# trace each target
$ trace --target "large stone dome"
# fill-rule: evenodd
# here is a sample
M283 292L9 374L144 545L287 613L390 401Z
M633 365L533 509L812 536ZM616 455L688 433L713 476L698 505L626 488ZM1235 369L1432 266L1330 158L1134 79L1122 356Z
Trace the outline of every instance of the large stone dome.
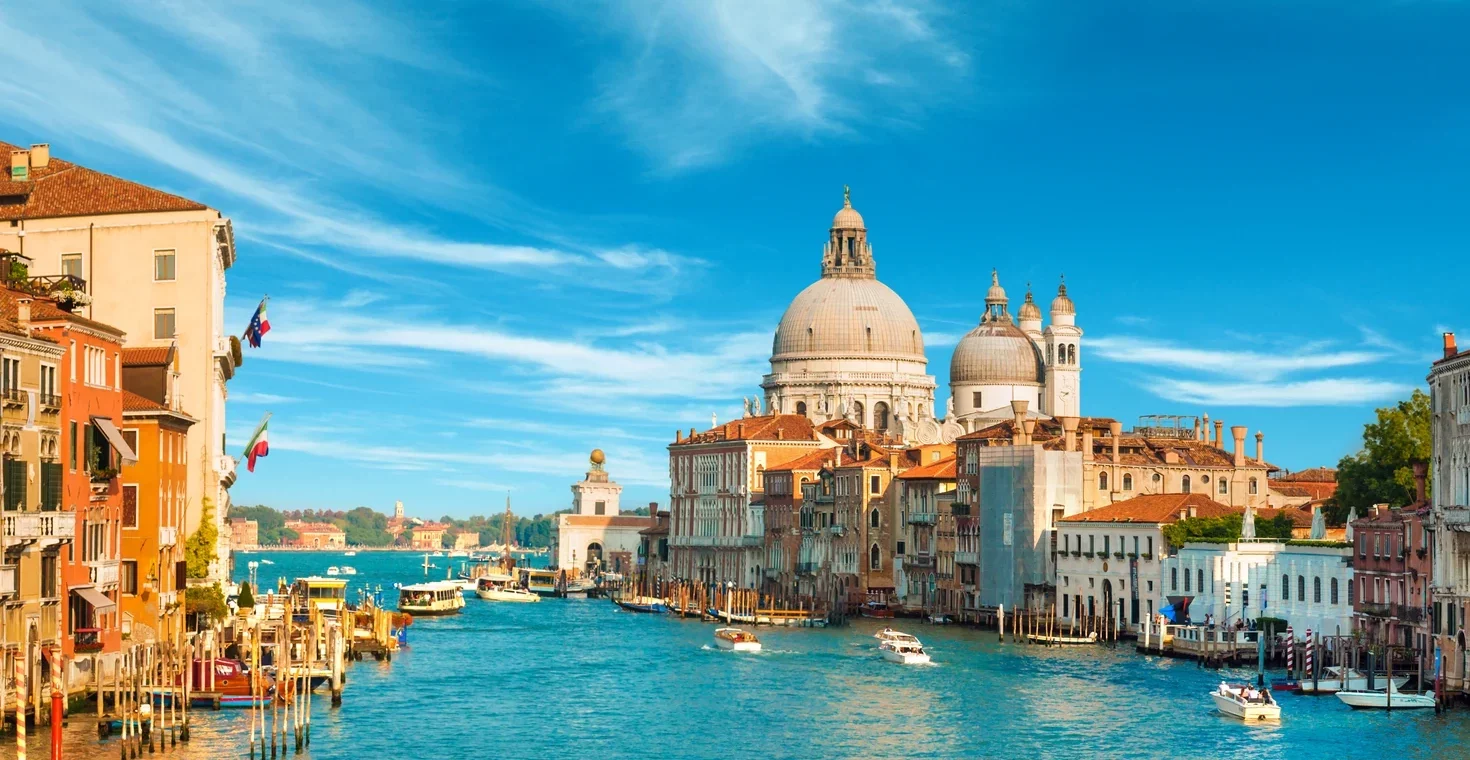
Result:
M820 356L876 358L897 358L925 362L923 340L917 321L903 300L892 289L875 279L840 277L823 277L801 291L787 308L775 334L772 360Z
M1041 384L1045 378L1042 356L1030 338L1007 319L1003 321L987 321L974 328L959 341L953 353L950 371L950 384L992 384L996 385Z

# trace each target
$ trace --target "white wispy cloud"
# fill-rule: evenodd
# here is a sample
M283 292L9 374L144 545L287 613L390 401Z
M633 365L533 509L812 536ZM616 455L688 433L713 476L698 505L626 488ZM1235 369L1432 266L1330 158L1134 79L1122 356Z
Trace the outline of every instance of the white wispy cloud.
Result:
M1227 383L1160 378L1151 378L1146 385L1156 395L1172 401L1204 405L1276 407L1359 405L1400 398L1413 390L1411 385L1384 380L1351 378L1332 378L1276 383L1245 382Z
M1234 377L1270 380L1292 373L1372 364L1386 357L1383 351L1352 350L1334 351L1308 350L1276 353L1192 347L1173 342L1140 337L1119 336L1095 338L1087 342L1093 356L1116 362L1203 372Z
M511 486L499 483L466 479L440 478L433 481L437 484L467 490L494 492L508 492L514 490Z
M303 400L299 398L269 393L238 391L234 391L229 394L228 400L233 403L250 404L280 404L297 403Z
M590 26L620 35L624 55L604 72L600 109L616 118L633 145L653 157L663 169L674 171L718 163L742 143L775 135L793 135L807 140L825 136L854 136L867 128L891 128L913 120L965 80L970 56L948 38L943 11L932 3L895 0L841 3L822 0L714 0L707 2L631 2L606 5L572 4L563 7Z

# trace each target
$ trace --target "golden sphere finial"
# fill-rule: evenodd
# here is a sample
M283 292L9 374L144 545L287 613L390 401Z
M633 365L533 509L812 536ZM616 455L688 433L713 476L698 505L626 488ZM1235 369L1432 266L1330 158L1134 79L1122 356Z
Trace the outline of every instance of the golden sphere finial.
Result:
M593 449L590 455L590 460L593 464L600 465L605 463L605 453L599 448Z

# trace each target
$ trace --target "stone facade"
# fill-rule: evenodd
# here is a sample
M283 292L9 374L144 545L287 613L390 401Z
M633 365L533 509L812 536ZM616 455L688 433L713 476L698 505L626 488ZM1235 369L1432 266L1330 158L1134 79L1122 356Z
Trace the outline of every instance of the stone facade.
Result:
M572 485L572 513L558 515L557 552L557 568L581 575L595 575L602 572L633 573L640 546L640 532L654 525L655 518L620 514L620 495L623 487L610 479L604 465L602 450L593 450L590 459L590 467L583 480Z

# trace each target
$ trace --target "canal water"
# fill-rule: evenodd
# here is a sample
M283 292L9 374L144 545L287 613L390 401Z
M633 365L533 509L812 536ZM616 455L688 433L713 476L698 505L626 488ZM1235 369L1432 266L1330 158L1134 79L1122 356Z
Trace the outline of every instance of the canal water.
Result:
M409 646L389 663L351 663L343 706L333 710L324 694L315 698L310 758L822 758L1331 758L1449 758L1470 756L1470 711L1354 713L1333 698L1281 697L1285 717L1279 726L1248 726L1217 714L1207 693L1223 676L1186 661L1140 656L1127 646L1052 649L997 643L994 632L899 621L931 649L934 665L905 667L880 660L868 622L827 629L761 629L764 653L739 656L713 648L711 623L622 612L605 600L545 600L536 604L495 604L471 597L462 616L418 620L410 627ZM238 557L242 578L247 560L271 560L257 571L263 585L349 563L359 569L348 588L351 599L359 587L423 581L422 556L394 553L262 553ZM246 712L197 712L190 745L157 756L214 760L248 756ZM97 741L91 719L76 715L67 730L67 757L82 760L116 759L117 743ZM6 737L0 757L14 757L14 737ZM46 757L44 741L31 742L32 757Z

